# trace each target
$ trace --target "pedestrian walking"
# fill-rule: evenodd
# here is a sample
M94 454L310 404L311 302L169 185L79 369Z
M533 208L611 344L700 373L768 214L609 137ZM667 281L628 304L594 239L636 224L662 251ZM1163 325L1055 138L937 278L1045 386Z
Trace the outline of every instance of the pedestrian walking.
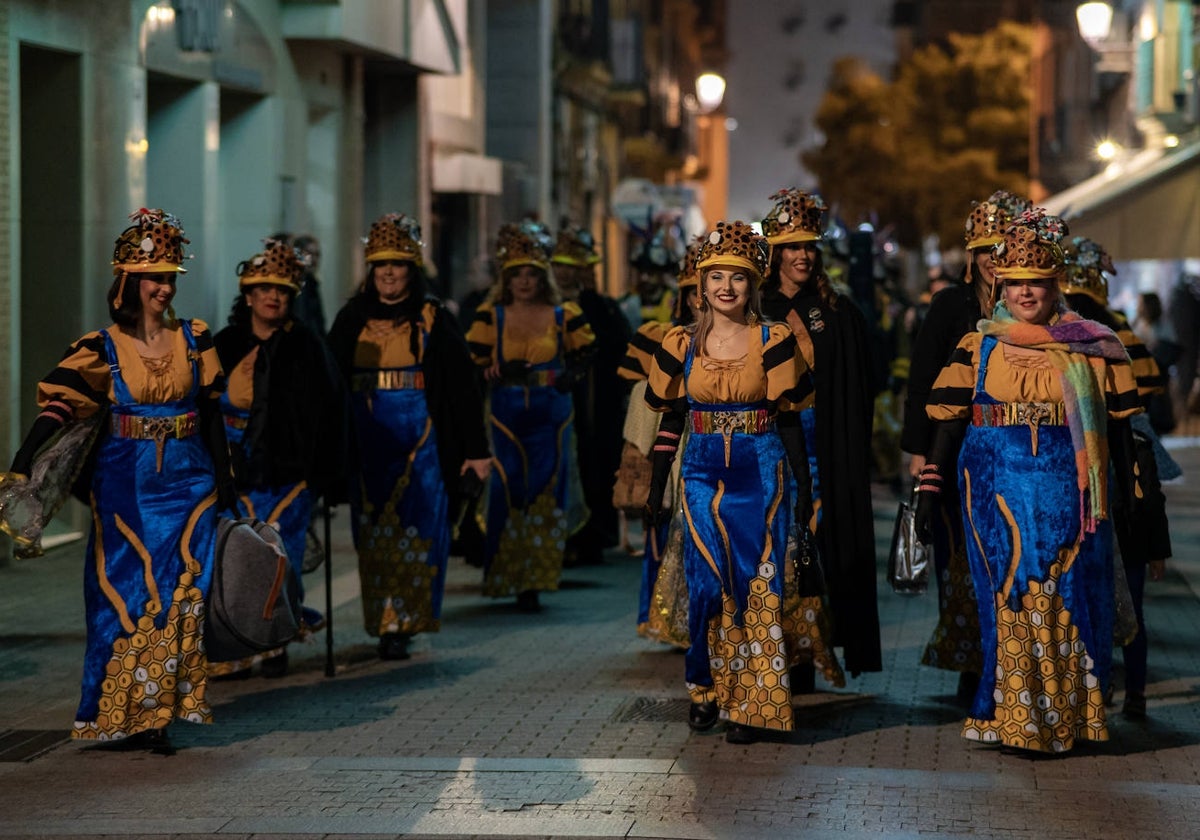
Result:
M621 377L633 384L623 427L624 447L619 483L627 488L622 495L629 510L636 499L648 500L652 464L651 456L661 417L646 404L645 395L653 359L667 332L674 327L686 327L695 323L700 311L699 274L695 264L704 238L698 237L687 249L678 279L678 300L671 322L648 321L640 327L629 343L620 371ZM691 642L687 629L687 591L683 565L683 522L679 491L679 460L675 460L662 500L666 515L646 518L644 525L643 574L639 593L637 628L639 635L686 649ZM688 433L686 425L681 434L679 449L685 447Z
M1001 241L1007 226L1029 206L1028 200L1005 191L996 191L984 201L975 204L966 221L965 246L969 260L964 275L965 285L952 286L933 297L913 346L900 448L912 454L909 467L912 480L919 478L932 442L934 423L925 412L932 385L965 334L975 331L980 320L991 315L996 297L996 282L992 267L992 248ZM932 541L938 599L938 621L922 655L921 664L958 673L957 698L968 705L975 695L983 665L977 605L970 570L956 485L950 482L940 497L940 507L932 526ZM948 453L946 457L953 462L958 453Z
M843 666L853 675L882 669L882 661L876 593L876 570L873 516L870 491L872 421L874 406L866 322L851 298L836 291L825 272L821 244L825 206L820 197L797 189L784 189L773 195L774 206L761 225L771 247L770 269L762 289L762 306L766 317L790 327L813 378L816 392L810 410L801 412L813 485L814 520L811 524L823 561L833 622L833 644L843 647ZM807 665L797 676L796 690L811 690L814 675ZM835 684L837 678L832 659L824 675Z
M263 520L279 532L303 600L302 572L307 538L315 500L344 481L344 391L324 342L295 319L292 312L304 268L294 247L275 240L266 240L264 251L237 265L240 292L234 300L228 323L213 339L229 385L219 400L238 490L238 514ZM282 677L288 669L286 647L243 660L213 664L212 676L249 675L251 667L260 661L263 677ZM302 608L302 635L324 627L324 615L310 607Z
M519 609L533 613L541 608L538 592L558 589L567 538L579 530L588 517L577 467L571 390L586 372L594 351L595 336L578 305L563 301L550 271L552 240L542 225L528 221L501 227L496 247L500 278L489 301L477 309L466 339L473 357L490 384L490 424L497 467L489 489L483 593L494 598L516 595Z
M1163 580L1166 562L1172 554L1168 520L1159 475L1159 458L1169 468L1179 469L1159 442L1148 413L1155 399L1167 392L1167 380L1147 346L1136 336L1125 316L1108 308L1108 278L1116 273L1111 257L1099 244L1085 237L1072 237L1064 249L1065 272L1059 286L1067 305L1074 311L1111 329L1127 351L1140 402L1146 412L1131 417L1135 487L1130 506L1120 495L1113 499L1111 517L1123 575L1116 579L1118 590L1126 586L1137 629L1132 638L1117 638L1123 649L1125 695L1121 711L1126 717L1140 719L1146 716L1146 694L1148 643L1143 607L1146 579ZM1118 609L1123 602L1123 593L1117 597Z
M293 244L299 254L303 270L298 282L300 289L294 296L293 311L293 319L308 328L310 332L324 339L326 332L326 321L318 274L321 258L321 249L319 240L313 234L302 234L295 238Z
M759 289L767 264L767 243L746 222L719 222L706 239L696 262L701 275L701 311L694 326L671 328L654 356L646 398L649 407L664 413L655 444L647 516L652 525L662 521L664 495L684 425L692 427L681 465L682 509L686 532L684 551L691 644L685 658L686 679L691 697L688 725L697 730L712 728L722 716L727 719L726 741L747 744L762 737L760 730L789 730L794 726L788 670L798 655L799 642L787 628L785 610L785 561L792 522L807 522L811 515L809 467L798 413L811 399L811 380L794 336L786 326L763 324Z
M412 635L439 630L451 534L448 488L467 483L482 484L491 470L483 419L482 397L475 385L474 368L458 325L440 301L427 295L420 226L412 217L390 212L372 223L365 245L366 276L358 292L341 308L329 333L329 346L349 388L355 437L350 499L355 547L358 554L365 628L369 635L379 637L378 654L384 660L407 659Z
M619 528L613 500L614 477L620 463L622 444L620 430L624 415L625 386L617 373L632 333L628 323L615 300L597 290L596 269L601 260L590 231L564 222L558 233L551 259L553 274L565 301L577 304L596 337L593 363L572 387L579 472L589 516L587 524L567 542L567 564L587 565L599 563L604 548L617 545Z
M1128 424L1116 422L1140 410L1128 356L1114 332L1065 308L1057 285L1064 269L1062 239L1067 233L1064 221L1031 209L1010 225L993 251L993 270L1004 291L992 317L964 336L932 388L927 413L938 423L918 488L917 530L928 535L942 489L957 474L972 577L978 600L984 659L980 683L962 732L967 739L1037 751L1066 752L1079 740L1107 740L1104 698L1109 679L1113 633L1114 593L1108 494L1110 452L1122 498L1131 498ZM962 440L956 465L952 459Z
M213 569L217 511L233 504L233 491L217 400L226 385L209 330L201 320L176 319L171 306L178 276L183 273L185 235L179 220L161 209L139 209L116 241L112 262L115 278L106 296L113 325L84 335L69 348L60 363L37 385L40 413L15 457L4 483L28 481L38 450L66 429L87 421L98 425L93 471L85 486L93 515L83 572L87 631L81 696L72 738L119 742L122 747L171 751L166 728L176 717L199 724L212 722L207 697L207 665L201 635Z

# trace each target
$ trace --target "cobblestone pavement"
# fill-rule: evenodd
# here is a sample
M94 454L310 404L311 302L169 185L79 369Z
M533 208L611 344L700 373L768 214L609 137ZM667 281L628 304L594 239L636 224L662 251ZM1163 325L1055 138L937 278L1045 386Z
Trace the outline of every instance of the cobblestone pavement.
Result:
M1120 674L1109 743L1084 745L1066 757L1038 757L968 743L960 739L954 675L917 665L934 620L935 597L896 597L879 581L886 670L850 681L848 687L799 698L799 730L768 743L731 746L720 736L688 733L681 656L635 636L634 627L639 561L612 552L601 566L568 569L560 592L543 596L544 612L532 616L478 596L478 571L453 560L441 633L416 638L410 661L381 663L362 627L353 557L346 539L346 513L335 519L337 676L324 677L322 643L294 645L289 676L212 684L216 724L173 726L174 757L97 750L62 741L30 760L0 762L0 837L248 838L459 837L738 838L827 837L1177 838L1195 836L1200 813L1200 609L1200 447L1175 450L1189 476L1168 489L1176 554L1166 581L1149 586L1150 651L1149 720L1137 724L1119 716ZM64 736L73 717L83 642L79 544L0 568L0 738ZM883 559L896 503L878 489L876 533ZM319 574L307 580L312 605L324 598Z

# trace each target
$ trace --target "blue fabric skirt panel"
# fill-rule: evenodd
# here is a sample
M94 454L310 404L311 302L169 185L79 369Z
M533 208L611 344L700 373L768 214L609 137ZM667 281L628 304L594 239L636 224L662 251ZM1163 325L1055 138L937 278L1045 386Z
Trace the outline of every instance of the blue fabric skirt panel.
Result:
M370 635L432 631L439 629L450 543L448 501L438 458L436 432L432 424L423 389L398 389L355 392L352 403L359 443L358 488L351 498L363 596L365 628Z
M99 442L93 488L93 526L89 541L84 585L87 610L87 639L81 700L75 724L80 737L117 738L168 724L173 716L204 722L211 716L204 695L202 628L205 602L211 585L216 528L214 465L199 435L163 440L162 471L157 470L158 454L156 441L104 435ZM130 651L151 649L151 664L132 669L133 685L105 686L108 663L119 655L125 638L131 641ZM143 417L172 416L194 410L194 403L189 400L157 405L132 404L115 407L114 413ZM130 712L120 721L122 706L133 701L140 690L142 712Z
M567 536L583 523L573 513L581 509L573 427L574 411L571 397L550 386L497 387L492 390L490 400L492 450L497 467L492 473L488 500L484 593L497 598L525 590L557 590Z
M685 510L684 563L689 595L689 630L692 643L686 655L686 681L697 686L713 686L708 634L713 621L723 614L723 594L731 595L734 606L733 622L738 624L750 597L751 581L760 576L760 564L765 552L772 567L767 586L783 600L783 570L792 505L782 444L776 434L731 435L729 465L725 467L725 440L722 434L692 433L684 453L681 473ZM779 500L768 528L769 507Z
M978 600L984 662L981 682L970 715L984 721L994 717L997 655L996 595L1002 591L1018 541L1020 554L1006 606L1021 613L1021 597L1029 592L1030 581L1045 583L1051 567L1076 541L1080 526L1080 505L1072 441L1067 426L1041 426L1038 431L1038 455L1032 455L1030 431L1026 426L968 427L959 459L959 488L965 523L965 539L974 587ZM1114 603L1109 522L1102 521L1096 533L1087 535L1069 569L1062 574L1055 587L1094 664L1093 673L1107 687L1111 660ZM1004 514L1000 499L1011 513L1011 520Z

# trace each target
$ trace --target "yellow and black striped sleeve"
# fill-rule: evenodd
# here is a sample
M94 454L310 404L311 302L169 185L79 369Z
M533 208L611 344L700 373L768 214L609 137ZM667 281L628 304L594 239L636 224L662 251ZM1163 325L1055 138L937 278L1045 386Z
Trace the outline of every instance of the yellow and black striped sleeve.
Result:
M762 352L762 358L767 387L767 399L778 411L799 411L812 406L814 386L809 369L801 353L797 341L788 324L771 324Z
M497 337L495 322L496 322L494 305L486 303L477 308L466 335L466 339L472 360L479 366L487 367L493 364Z
M207 324L201 319L192 319L192 329L199 357L198 366L200 376L199 391L199 399L217 399L226 389L226 379L214 343L213 336Z
M38 403L42 415L55 419L61 423L73 419L87 419L109 402L111 373L107 360L104 337L97 330L83 336L68 348L59 364L39 382L37 392Z
M639 328L628 345L626 354L618 369L618 374L621 378L632 381L642 381L648 378L654 355L671 325L662 322L652 321L644 324Z
M1107 362L1105 381L1105 393L1106 405L1109 416L1115 419L1122 419L1144 411L1130 361Z
M926 406L926 412L929 418L936 421L963 419L969 416L978 368L982 333L970 332L961 339L935 381L929 395Z
M647 405L653 410L659 412L682 411L687 409L686 386L684 379L684 366L688 347L693 337L684 327L675 327L667 332L655 353L650 368L645 398Z
M593 344L596 340L595 334L578 304L574 302L564 302L563 307L563 343L564 351L568 353L579 350Z
M1168 379L1155 360L1146 345L1132 332L1127 323L1115 332L1118 338L1124 346L1130 358L1131 369L1139 396L1145 402L1153 395L1165 393L1167 387Z

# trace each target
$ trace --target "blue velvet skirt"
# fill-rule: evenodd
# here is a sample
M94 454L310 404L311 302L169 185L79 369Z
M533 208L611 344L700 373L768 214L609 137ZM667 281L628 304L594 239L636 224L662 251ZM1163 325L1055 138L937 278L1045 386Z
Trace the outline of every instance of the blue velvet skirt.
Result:
M972 579L978 599L983 658L982 679L962 734L969 739L1041 751L1064 752L1078 739L1106 740L1104 696L1110 672L1114 609L1111 531L1106 519L1080 542L1080 502L1073 447L1067 426L1042 426L1038 431L1037 455L1032 454L1030 429L1025 426L969 427L959 457L959 483Z
M587 517L578 476L572 397L550 386L494 387L490 397L490 429L495 465L490 482L487 507L486 544L483 593L491 597L503 597L529 590L556 590L560 579L567 537L582 526Z
M151 440L114 437L105 433L99 441L92 495L93 525L88 544L84 581L87 636L81 699L72 735L77 738L109 740L167 726L176 717L195 722L209 723L212 714L206 699L206 661L202 639L206 600L212 579L216 526L214 467L199 435L163 440L162 469L157 470L157 443ZM124 406L122 412L144 417L177 415L191 407L174 404Z
M728 465L724 435L693 432L684 451L681 478L685 527L684 564L687 580L691 645L685 657L686 678L693 703L715 700L724 715L733 723L782 730L792 729L793 719L788 671L790 654L784 631L784 574L792 501L783 447L776 433L730 435Z
M365 629L370 636L388 633L412 634L439 630L450 543L448 501L437 452L437 442L423 389L395 389L358 391L351 398L359 445L357 488L351 495L355 542L358 555Z

